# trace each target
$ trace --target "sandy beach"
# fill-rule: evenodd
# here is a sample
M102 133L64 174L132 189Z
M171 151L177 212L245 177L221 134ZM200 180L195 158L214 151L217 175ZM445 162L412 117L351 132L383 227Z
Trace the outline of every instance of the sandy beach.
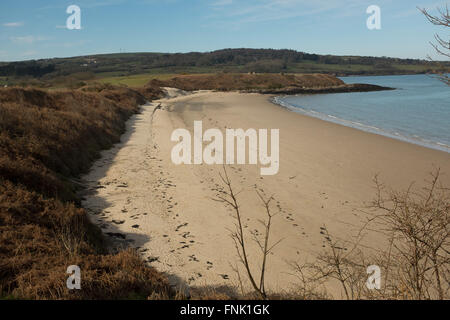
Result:
M259 191L275 197L273 210L281 213L274 218L271 240L282 240L268 260L267 287L275 291L290 290L296 282L290 262L310 260L322 249L324 240L319 228L326 226L332 234L342 238L351 237L359 228L363 219L359 210L375 196L373 177L377 174L384 183L396 189L406 189L413 180L420 186L434 167L440 167L444 175L443 182L450 185L450 154L304 116L272 104L267 95L204 91L180 96L173 90L169 97L142 107L142 112L128 121L128 129L121 142L112 149L102 153L102 157L85 177L89 191L82 204L90 211L91 218L116 245L137 247L151 266L168 274L174 283L192 286L214 285L235 286L238 282L233 268L240 263L229 230L234 228L234 211L214 200L222 183L219 175L222 165L174 165L171 160L171 150L176 143L171 141L171 133L178 128L185 128L192 132L194 120L203 121L203 131L209 128L280 129L280 167L277 175L261 176L259 167L254 165L227 165L227 171L236 190L244 219L246 234L249 240L251 262L259 261L259 248L250 240L253 234L261 234L263 230L258 220L265 218L264 208L255 191ZM375 244L378 239L374 238L369 241Z

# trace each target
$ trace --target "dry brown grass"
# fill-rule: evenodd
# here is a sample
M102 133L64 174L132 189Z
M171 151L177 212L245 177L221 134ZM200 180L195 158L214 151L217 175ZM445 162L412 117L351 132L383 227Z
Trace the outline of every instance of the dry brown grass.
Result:
M156 292L162 297L169 297L169 288L165 277L145 265L133 251L127 251L114 255L105 254L101 232L89 222L85 210L76 206L75 185L70 180L88 169L100 150L107 148L117 141L124 130L124 124L130 115L138 111L138 105L160 94L161 90L148 88L142 93L124 88L96 87L75 91L67 90L51 92L33 89L12 88L0 89L0 297L40 299L112 299L145 298ZM67 267L74 264L82 268L82 290L70 290L66 289Z

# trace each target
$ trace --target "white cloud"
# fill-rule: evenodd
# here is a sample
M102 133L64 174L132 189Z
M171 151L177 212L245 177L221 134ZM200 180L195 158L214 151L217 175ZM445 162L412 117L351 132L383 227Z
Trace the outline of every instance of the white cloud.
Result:
M211 4L211 8L219 15L211 18L217 19L234 20L233 23L246 23L270 21L299 17L312 16L328 12L333 12L333 14L341 14L344 12L349 15L356 13L355 8L363 5L360 0L316 0L314 1L306 0L234 0L218 0L218 2ZM227 5L218 6L217 3L226 3Z
M39 36L38 37L29 35L30 36L24 36L10 37L10 40L15 43L18 44L32 44L36 42L41 41L47 40L47 38Z
M89 8L102 7L111 6L120 5L125 3L125 0L107 0L105 1L88 1L84 4L80 5L81 8Z
M99 7L104 7L109 6L120 5L126 3L126 0L110 0L98 1L86 0L84 1L80 0L76 2L78 3L77 4L81 9L82 10L87 8L87 9ZM60 9L64 9L68 7L69 6L61 3L60 3L53 5L49 5L38 8L38 10L45 10Z
M231 5L233 2L233 0L218 0L210 5L215 6L217 7Z
M4 23L3 26L6 27L20 27L24 25L24 23L22 22L11 22L7 23Z
M439 8L445 8L446 2L447 1L441 1L430 4L423 4L413 5L408 9L398 13L393 17L398 18L407 18L416 15L422 15L422 14L419 9L420 8L425 9L428 11L436 11L438 7Z

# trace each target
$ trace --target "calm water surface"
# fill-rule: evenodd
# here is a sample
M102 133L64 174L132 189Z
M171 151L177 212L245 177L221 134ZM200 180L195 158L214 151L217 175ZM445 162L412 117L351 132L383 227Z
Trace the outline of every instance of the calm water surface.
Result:
M397 88L398 90L362 93L346 93L315 95L288 96L275 98L275 102L289 108L294 111L344 125L410 142L450 153L450 87L431 76L425 75L409 75L405 76L388 76L346 77L341 79L348 83L366 83Z

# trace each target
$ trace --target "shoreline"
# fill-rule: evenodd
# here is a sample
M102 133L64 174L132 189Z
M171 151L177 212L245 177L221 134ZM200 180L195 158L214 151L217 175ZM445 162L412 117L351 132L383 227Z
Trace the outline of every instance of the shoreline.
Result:
M170 158L171 148L176 144L170 142L171 133L178 127L192 131L194 120L202 120L205 128L280 128L280 172L274 176L261 176L257 165L228 165L227 171L235 188L242 191L239 196L253 268L257 268L259 247L250 241L252 233L261 234L259 221L265 213L255 190L275 195L275 205L280 214L273 222L272 240L284 239L268 260L267 288L276 292L289 291L296 283L288 262L310 261L321 251L324 241L320 227L325 226L341 239L346 239L358 229L362 219L360 210L374 195L371 180L376 173L392 188L406 189L413 180L420 186L434 165L439 166L446 174L444 182L448 184L450 169L449 154L358 130L289 111L268 101L267 95L202 91L183 96L174 94L143 107L142 112L127 122L127 131L120 144L102 154L86 178L90 191L82 205L91 212L91 218L118 246L131 246L137 249L148 265L166 273L173 284L182 288L200 286L219 286L229 291L239 283L233 268L240 263L228 230L233 229L234 217L230 209L212 200L216 197L221 185L220 175L222 165L174 165ZM377 244L383 241L371 233L367 238L368 244ZM336 288L327 288L338 297L340 293Z
M250 90L247 92L254 92L263 94L284 95L312 94L327 94L340 93L363 92L386 91L397 90L397 88L387 87L377 85L369 84L356 83L354 84L347 84L336 86L330 86L314 88L294 87L290 87L282 89L268 89Z
M271 95L273 96L268 98L268 101L277 106L298 114L328 122L359 130L365 132L374 134L411 144L434 150L450 153L450 146L448 145L429 140L429 141L419 137L415 139L404 135L391 133L384 130L384 129L373 126L366 125L349 120L344 119L318 112L312 113L302 108L292 106L282 101L277 101L278 98L282 99L285 97L291 95Z

